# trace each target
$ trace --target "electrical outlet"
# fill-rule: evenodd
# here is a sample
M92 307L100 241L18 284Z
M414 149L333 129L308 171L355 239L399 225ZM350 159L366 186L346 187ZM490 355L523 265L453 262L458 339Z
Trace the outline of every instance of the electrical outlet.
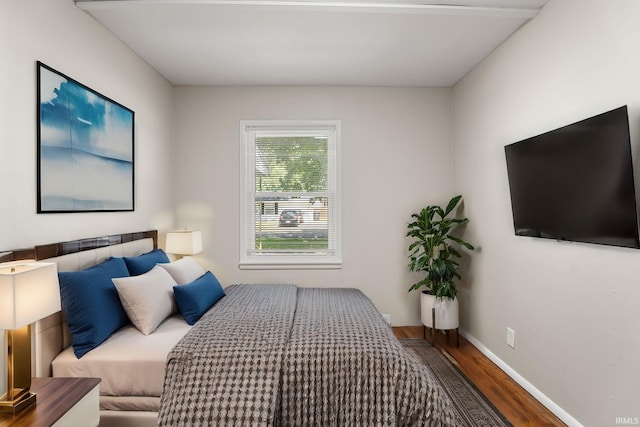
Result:
M382 314L382 316L386 323L390 326L391 326L391 318L390 314Z
M507 341L507 345L515 349L515 331L512 329L508 327L507 328L507 335L506 339Z

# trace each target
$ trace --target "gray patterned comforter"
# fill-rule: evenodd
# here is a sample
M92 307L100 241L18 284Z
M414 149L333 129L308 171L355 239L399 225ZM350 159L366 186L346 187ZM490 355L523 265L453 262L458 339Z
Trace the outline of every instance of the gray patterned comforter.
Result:
M301 288L291 285L235 285L225 289L227 295L209 310L169 354L158 420L158 426L426 426L449 425L453 423L448 398L427 369L405 352L368 298L356 289L334 288Z

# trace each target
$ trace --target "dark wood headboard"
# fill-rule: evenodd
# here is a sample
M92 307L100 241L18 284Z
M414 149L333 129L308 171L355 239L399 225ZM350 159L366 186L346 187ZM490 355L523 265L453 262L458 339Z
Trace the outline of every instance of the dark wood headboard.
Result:
M147 231L137 232L105 236L54 243L36 246L32 248L18 249L0 253L0 262L4 262L25 259L31 259L40 260L83 251L149 238L153 238L153 245L154 249L158 247L158 230L149 230Z

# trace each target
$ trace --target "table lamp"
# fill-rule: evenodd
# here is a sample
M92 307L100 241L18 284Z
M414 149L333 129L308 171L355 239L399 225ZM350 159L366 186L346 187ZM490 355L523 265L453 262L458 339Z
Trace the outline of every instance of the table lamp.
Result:
M179 230L177 231L171 231L166 233L166 252L171 254L182 255L195 255L203 251L202 240L202 236L200 231L184 230Z
M25 409L36 403L36 396L30 392L31 378L31 324L58 311L61 309L56 263L25 261L16 261L0 264L0 329L7 329L7 384L6 393L0 397L0 413L15 413Z

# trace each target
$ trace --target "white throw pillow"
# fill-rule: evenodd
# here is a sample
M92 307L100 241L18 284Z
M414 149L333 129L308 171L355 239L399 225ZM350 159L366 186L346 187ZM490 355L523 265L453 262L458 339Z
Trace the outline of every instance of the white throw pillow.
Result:
M162 263L158 265L166 270L172 277L178 285L184 285L194 281L207 272L191 257L184 257L171 263Z
M153 269L142 275L112 279L117 290L123 307L127 315L136 328L140 330L144 335L148 335L154 331L161 322L173 313L178 312L173 293L173 287L176 283L169 273L164 269L156 265Z

